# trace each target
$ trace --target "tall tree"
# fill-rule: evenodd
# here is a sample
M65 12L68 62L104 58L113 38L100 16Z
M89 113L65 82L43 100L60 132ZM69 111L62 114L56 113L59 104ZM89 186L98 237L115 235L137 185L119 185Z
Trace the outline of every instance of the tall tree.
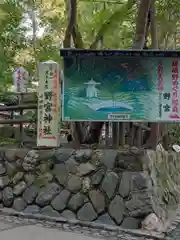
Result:
M151 47L155 48L168 49L173 47L180 48L180 35L180 24L178 16L180 7L180 0L174 0L170 1L166 0L160 0L156 2L157 11L156 16L158 31L156 35L149 36L148 19L151 14L151 29L152 33L155 25L153 21L153 8L149 11L150 4L149 0L140 1L124 0L118 3L107 2L104 9L104 3L97 2L92 0L83 1L59 0L18 0L4 0L4 3L0 5L0 11L4 12L0 16L0 52L1 56L0 73L0 85L6 85L12 81L11 76L13 69L21 64L27 68L31 72L35 71L35 59L32 39L26 34L28 20L24 18L27 11L27 5L31 8L35 5L38 27L44 28L44 34L37 36L36 41L37 45L36 58L39 62L50 59L60 62L59 53L59 45L69 47L99 49L99 43L103 37L103 44L100 48L109 49L119 49L136 48ZM80 142L94 142L98 141L100 131L103 123L90 123L88 129L85 124L81 124L75 123ZM22 21L25 21L25 26L22 26ZM145 47L145 39L148 40Z
M20 49L25 47L25 40L23 34L23 30L20 25L23 15L22 9L18 2L8 0L10 1L4 1L4 3L0 5L1 9L2 12L3 10L3 15L1 15L0 26L0 52L1 56L0 73L0 84L1 88L7 86L7 84L12 82L12 72L15 66L15 59L14 59L16 55Z

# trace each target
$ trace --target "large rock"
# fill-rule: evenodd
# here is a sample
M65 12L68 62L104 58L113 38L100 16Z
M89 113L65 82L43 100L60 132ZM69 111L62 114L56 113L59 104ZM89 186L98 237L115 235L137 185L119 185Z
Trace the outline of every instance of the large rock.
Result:
M11 162L15 161L16 153L17 150L15 149L9 149L5 151L5 159L10 162Z
M20 181L23 179L24 173L22 172L17 172L14 176L12 180L13 184L15 185Z
M85 164L80 164L77 169L77 175L80 176L84 176L90 173L96 169L95 166L94 166L90 163L83 163Z
M85 160L84 157L84 150L77 150L74 157L75 157L75 160L79 163L87 162L86 158Z
M45 172L47 173L43 173L39 175L36 179L38 183L39 186L45 186L49 183L53 181L53 175L49 172Z
M113 196L115 192L115 190L117 186L119 179L117 174L113 172L108 172L104 178L102 184L102 188L106 194L109 199L111 199Z
M27 188L23 194L23 198L28 204L32 204L33 202L36 198L39 192L39 188L37 186L33 185L31 185L31 186Z
M4 175L6 172L6 170L4 166L2 165L4 164L0 164L0 176Z
M13 205L13 209L15 209L17 211L22 211L26 208L27 204L22 198L16 198L14 201Z
M82 221L92 221L96 219L98 215L97 214L94 209L91 203L87 203L78 211L77 216L77 218Z
M121 224L121 223L123 219L124 211L125 209L123 199L118 195L116 195L114 199L110 202L108 211L110 215L115 221L118 225Z
M19 159L21 158L17 159L15 163L16 163L17 168L20 169L22 168L22 164L24 160L25 159Z
M122 175L122 176L119 188L119 193L123 198L128 197L131 191L137 191L145 189L148 187L147 178L148 180L148 174L144 172L124 172Z
M41 162L38 166L38 170L39 170L41 174L48 173L50 173L50 171L52 168L52 164L51 160L46 160L46 162Z
M5 163L6 171L9 176L14 176L15 173L17 173L17 167L15 163L11 163L6 161Z
M66 164L56 164L53 171L54 175L56 179L59 183L59 184L64 186L66 183L68 176L68 175L69 174L67 169L65 165Z
M76 174L77 170L77 163L74 159L73 157L72 157L68 159L65 164L67 169L69 173Z
M54 152L50 149L51 150L47 150L39 151L39 158L41 162L46 162L47 163L48 162L52 162L52 159L54 155Z
M18 159L24 160L24 159L27 154L29 150L30 149L24 148L18 148L20 149L15 149L15 161Z
M144 191L140 192L136 192L132 193L131 199L125 203L125 207L126 205L128 215L134 217L141 217L147 215L152 212L153 212L151 200L149 195L148 192Z
M8 185L10 181L10 180L8 176L4 176L0 177L0 189L2 189Z
M36 214L40 212L40 207L36 205L29 205L29 207L28 205L24 211L24 213L27 213Z
M16 185L14 187L13 192L15 196L18 196L22 194L26 188L26 183L23 181L20 182Z
M0 162L3 163L4 163L5 159L6 161L5 151L4 150L0 150Z
M24 159L22 166L25 171L31 171L36 170L36 168L40 160L39 157L38 151L34 150L32 150L28 152Z
M118 153L116 168L117 167L121 169L121 171L123 170L135 172L138 171L142 171L143 167L142 169L142 164L140 160L140 157L135 156L134 154L130 154L129 152L125 153Z
M143 190L148 188L148 185L149 177L147 172L139 172L135 173L132 177L132 187L131 185L132 191L134 191Z
M61 214L61 216L65 217L67 219L76 219L76 216L72 211L68 210L64 210Z
M69 201L68 204L68 208L74 211L78 210L84 203L86 198L86 196L80 193L76 193L78 194L73 195Z
M54 183L52 183L48 184L45 188L44 187L38 195L36 199L36 203L40 206L44 206L48 205L51 201L62 189L58 184Z
M81 189L82 184L82 180L79 176L73 175L68 179L67 185L67 189L72 192L76 193L77 192Z
M35 175L31 173L28 173L24 175L24 178L28 186L29 186L35 182L36 178L36 176Z
M6 187L3 191L2 195L4 195L2 197L3 203L5 207L10 207L13 203L14 198L13 191L11 187Z
M35 171L36 169L36 165L34 164L29 163L25 162L24 161L22 165L24 170L28 172L29 171Z
M100 160L102 164L103 163L107 168L108 169L113 169L115 167L115 163L117 158L117 154L118 154L117 150L104 150Z
M103 178L105 173L104 169L100 168L102 169L98 169L93 175L91 181L93 185L99 185L101 182Z
M130 217L126 217L123 221L121 225L122 228L129 229L139 229L141 224L141 219Z
M140 156L145 153L144 152L144 151L134 146L132 146L132 148L131 146L129 150L130 152L130 153L134 154L132 155Z
M109 215L110 214L106 213L102 215L96 220L97 223L101 223L111 225L116 225L116 224L113 220Z
M70 192L66 190L62 190L59 195L58 195L53 199L51 203L52 207L56 210L61 211L65 209L69 198L70 196Z
M100 213L104 211L105 207L105 198L101 191L99 190L92 190L91 192L90 190L89 197L97 213Z
M77 150L75 154L75 158L77 162L81 163L85 163L90 160L93 154L93 151L90 149L80 149L82 150Z
M122 177L120 183L119 190L119 194L124 198L128 196L129 196L131 189L132 173L133 172L123 172Z
M60 163L65 163L70 157L73 153L74 150L70 149L59 149L55 151L53 157L54 162L59 164Z
M160 233L162 232L164 227L163 225L164 225L161 219L159 218L158 217L156 214L152 213L148 215L142 222L142 226L141 226L143 230L149 231L160 232Z
M52 217L61 217L61 215L50 206L45 206L47 207L42 208L40 213L44 215L46 215Z
M55 155L54 154L53 150L49 149L49 151L47 148L46 150L38 151L40 161L43 162L49 161L51 159L53 159L51 158Z
M90 149L84 149L84 159L86 160L90 160L91 159L93 155L93 151Z

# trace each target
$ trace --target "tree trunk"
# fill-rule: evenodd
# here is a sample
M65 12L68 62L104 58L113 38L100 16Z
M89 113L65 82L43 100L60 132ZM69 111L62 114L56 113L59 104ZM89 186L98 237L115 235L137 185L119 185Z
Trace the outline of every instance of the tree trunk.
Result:
M64 44L64 48L70 48L72 47L71 43L71 39L73 39L74 45L75 48L79 48L79 49L83 48L83 42L82 37L79 31L77 21L77 0L66 0L66 10L68 13L68 21L67 28L65 34ZM103 123L96 122L92 122L88 124L87 123L75 122L71 124L71 132L73 136L74 142L78 145L83 143L90 144L99 142L99 138Z
M137 18L136 27L136 31L134 39L132 48L135 49L147 49L147 39L149 31L150 19L150 9L152 1L153 0L141 0L139 6L138 14ZM138 128L130 124L131 134L134 134L130 137L132 137L132 144L134 143L136 138L137 138L138 132ZM149 134L147 132L143 138L143 144L145 144L144 140L145 141L147 141L148 137Z
M148 15L151 3L152 0L141 0L140 3L136 27L136 32L134 40L133 48L136 49L141 49L145 46L145 42L148 31L147 29ZM97 143L99 142L100 133L104 123L102 122L92 122L88 125L79 123L80 122L75 122L74 125L74 129L76 141L80 143L84 143L88 144ZM71 47L71 35L72 37L74 42L74 46L77 48L83 48L83 44L81 35L78 30L78 26L76 22L77 6L77 0L69 0L70 11L70 15L66 32L65 36L64 45L65 48Z
M148 15L151 3L152 0L141 0L140 2L138 14L137 19L136 27L136 31L134 40L133 45L133 49L142 49L144 47L146 34L147 24L148 19Z
M65 34L64 42L63 43L63 47L66 48L71 48L71 40L73 28L75 26L76 22L77 3L77 0L66 0L66 10L68 14L67 22L68 20L68 22Z
M150 11L151 25L151 45L152 43L151 47L152 49L156 49L158 48L157 33L156 15L155 2L155 0L152 0ZM151 125L150 123L151 130L148 141L148 146L154 149L155 149L157 145L159 140L160 130L160 125L157 123L152 123Z
M158 45L157 30L156 14L155 0L152 0L152 2L150 10L151 27L151 34L152 48L154 49L158 49Z
M75 33L74 29L76 24L77 8L77 0L67 0L65 1L66 5L66 11L68 16L67 19L67 27L65 33L65 37L63 43L63 47L66 48L71 48L72 46L72 38L74 31ZM74 139L76 143L76 144L80 143L82 137L81 124L76 122L75 123L71 123L71 134L72 134ZM74 41L74 38L73 39Z

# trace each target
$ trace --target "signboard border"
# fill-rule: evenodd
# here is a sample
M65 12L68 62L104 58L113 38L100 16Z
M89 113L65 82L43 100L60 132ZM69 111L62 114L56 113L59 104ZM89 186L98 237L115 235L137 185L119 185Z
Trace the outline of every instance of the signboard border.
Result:
M79 56L86 57L84 56L91 57L97 56L102 57L104 56L109 57L146 57L173 58L180 58L180 51L174 50L163 51L159 50L116 50L99 50L79 49L70 49L63 48L65 49L60 49L60 53L61 57L81 57Z
M146 50L142 49L142 50L137 49L121 50L102 50L82 49L63 48L61 49L60 50L60 55L62 58L83 57L129 57L134 58L132 57L138 58L136 57L149 58L154 58L152 57L159 58L180 58L180 51L174 50L169 50L165 51L161 50L151 50L153 49ZM62 107L61 111L62 115L62 121L73 122L90 122L88 121L95 122L135 122L150 122L147 120L120 120L120 121L116 119L114 120L96 120L88 119L84 120L68 119L64 116L64 110L63 112L64 106L64 79L63 77L62 94ZM178 120L174 120L170 122L171 123L179 123L180 121ZM161 120L163 121L158 121L160 123L169 123L169 122L170 121L165 121ZM150 121L152 123L157 123L157 121Z

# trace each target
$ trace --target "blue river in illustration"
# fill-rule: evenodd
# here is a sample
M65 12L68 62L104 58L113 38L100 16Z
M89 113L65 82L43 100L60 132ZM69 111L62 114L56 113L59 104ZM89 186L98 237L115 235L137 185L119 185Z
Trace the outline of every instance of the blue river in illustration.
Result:
M129 109L122 107L103 107L105 108L100 108L95 111L99 112L120 112L131 111Z

